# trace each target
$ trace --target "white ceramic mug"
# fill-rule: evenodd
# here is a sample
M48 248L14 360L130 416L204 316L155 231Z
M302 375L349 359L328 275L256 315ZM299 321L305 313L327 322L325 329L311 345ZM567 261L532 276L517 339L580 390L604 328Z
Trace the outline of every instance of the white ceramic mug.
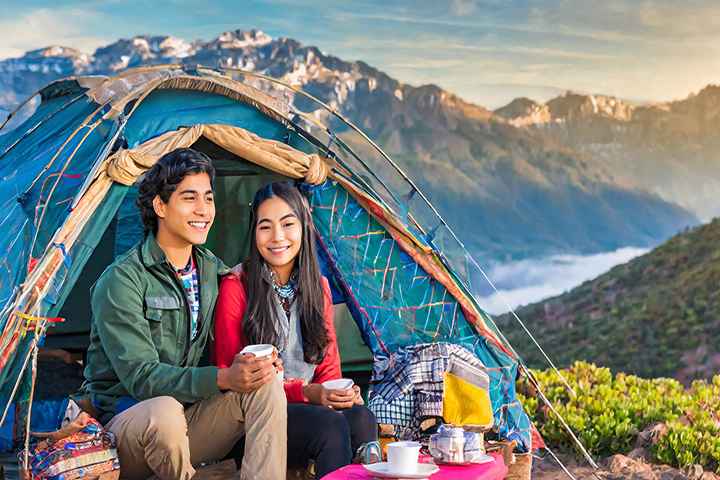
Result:
M256 357L269 356L273 353L274 346L270 344L258 344L254 345L249 345L243 348L240 353L253 353Z
M418 461L421 444L417 442L392 442L387 444L388 473L395 474L415 474L418 470Z

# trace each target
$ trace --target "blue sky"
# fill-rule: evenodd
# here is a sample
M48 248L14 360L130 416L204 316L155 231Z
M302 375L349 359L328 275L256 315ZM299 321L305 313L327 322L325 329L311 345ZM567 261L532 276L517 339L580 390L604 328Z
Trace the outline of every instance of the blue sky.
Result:
M612 94L637 103L680 99L710 83L720 83L720 3L712 0L669 1L528 0L524 1L495 0L399 1L341 1L324 2L305 0L255 1L128 0L84 1L0 1L0 58L19 57L26 51L57 44L92 53L97 47L137 35L173 35L191 42L197 39L210 40L228 30L257 28L274 37L290 37L346 60L361 60L408 84L434 83L473 102L493 109L521 95L544 101L570 89L578 92Z

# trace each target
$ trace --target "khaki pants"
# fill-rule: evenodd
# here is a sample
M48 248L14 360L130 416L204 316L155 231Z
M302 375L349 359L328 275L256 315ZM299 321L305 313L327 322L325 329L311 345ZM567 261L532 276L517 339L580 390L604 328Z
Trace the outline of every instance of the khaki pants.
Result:
M280 379L276 379L250 393L225 392L198 402L184 409L182 404L172 397L164 396L143 401L113 417L105 428L115 436L121 468L121 479L145 479L155 474L161 480L188 480L196 473L193 467L205 462L222 460L242 436L246 434L246 448L241 470L241 479L256 479L279 480L286 477L287 439L287 414L286 399Z

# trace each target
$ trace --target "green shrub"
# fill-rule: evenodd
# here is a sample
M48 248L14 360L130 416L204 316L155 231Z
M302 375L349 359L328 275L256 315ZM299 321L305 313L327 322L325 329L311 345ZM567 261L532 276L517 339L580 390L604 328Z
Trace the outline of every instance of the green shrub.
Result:
M532 371L546 396L593 457L602 458L618 453L625 454L634 448L638 434L651 422L665 422L670 430L651 450L652 459L657 462L679 467L697 464L720 472L720 376L714 377L712 383L696 380L688 391L675 380L666 378L648 379L622 373L613 376L609 369L580 361L561 372L576 395L570 395L559 376L554 370ZM518 394L523 406L548 444L563 451L579 453L563 426L539 398L528 398Z

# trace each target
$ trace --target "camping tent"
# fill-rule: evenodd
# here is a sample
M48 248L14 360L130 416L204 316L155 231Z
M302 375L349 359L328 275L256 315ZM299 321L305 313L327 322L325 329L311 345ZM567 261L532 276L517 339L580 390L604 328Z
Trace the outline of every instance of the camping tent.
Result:
M87 288L116 256L140 239L141 227L134 201L138 179L163 153L185 145L209 154L217 171L217 217L207 245L230 265L243 258L251 193L270 179L295 179L307 195L312 207L323 274L331 280L334 303L345 304L364 342L375 358L385 357L403 347L425 342L443 341L461 344L476 354L488 368L495 421L503 438L517 440L524 451L530 450L530 423L516 397L514 386L520 360L472 295L467 268L467 253L432 206L398 167L374 143L332 109L303 92L272 79L232 69L186 69L177 65L129 70L112 78L98 77L69 78L52 83L38 93L40 102L27 102L0 131L0 203L3 235L0 239L0 408L11 401L15 380L26 369L30 351L47 326L46 318L65 317L68 321L55 327L56 336L44 338L48 344L64 339L67 343L88 330ZM29 394L21 389L13 399L21 404Z

